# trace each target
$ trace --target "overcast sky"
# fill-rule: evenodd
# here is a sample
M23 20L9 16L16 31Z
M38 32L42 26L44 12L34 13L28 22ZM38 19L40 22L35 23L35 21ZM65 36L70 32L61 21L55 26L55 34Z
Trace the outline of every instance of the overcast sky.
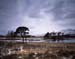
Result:
M56 31L60 31L60 30L72 28L73 30L75 27L75 0L0 0L0 34L6 34L7 32L12 30L15 31L17 27L21 26L25 26L29 28L30 30L30 34L36 34L34 35L38 34L42 34L47 32Z

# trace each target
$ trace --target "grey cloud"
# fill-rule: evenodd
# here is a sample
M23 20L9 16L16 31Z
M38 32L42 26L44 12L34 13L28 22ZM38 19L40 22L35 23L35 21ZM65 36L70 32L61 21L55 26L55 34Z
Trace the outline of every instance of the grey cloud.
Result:
M60 29L65 28L75 28L75 6L74 8L75 4L75 0L0 0L0 28L1 26L0 32L3 32L1 31L5 32L9 30L9 29L11 30L15 29L19 26L28 26L31 30L31 32L35 32L35 33L41 28L43 28L43 31L46 32L50 30L52 30L52 31L57 29L60 28ZM42 32L43 34L42 29L38 32ZM5 29L7 30L4 30Z
M61 0L59 1L60 0L56 1L54 8L52 9L55 16L56 17L58 18L56 19L63 19L64 17L63 16L65 15L70 16L67 14L71 14L71 16L74 16L72 14L74 14L75 9L74 5L75 5L74 1L75 2L74 0Z

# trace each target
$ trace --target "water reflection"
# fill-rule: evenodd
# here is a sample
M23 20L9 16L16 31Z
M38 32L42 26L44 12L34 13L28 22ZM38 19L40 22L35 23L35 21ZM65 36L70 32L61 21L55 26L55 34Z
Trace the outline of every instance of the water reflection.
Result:
M56 43L60 42L61 44L61 42L68 43L75 43L75 38L65 38L64 40L56 41L52 41L52 39L48 39L38 38L27 38L27 41L23 41L26 42L47 42L52 43ZM0 40L0 41L7 42L16 42L14 43L18 42L22 42L22 40Z

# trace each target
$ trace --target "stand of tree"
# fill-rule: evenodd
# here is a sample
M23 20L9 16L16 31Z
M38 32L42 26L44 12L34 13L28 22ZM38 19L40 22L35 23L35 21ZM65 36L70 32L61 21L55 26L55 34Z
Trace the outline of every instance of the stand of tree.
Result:
M22 38L24 44L24 39L25 41L27 37L29 37L28 33L29 35L29 28L28 27L20 26L22 27L18 27L15 32L13 31L8 32L8 34L6 35L8 39L12 39L16 37L17 38Z
M44 35L44 39L52 39L54 41L59 40L57 41L61 40L65 40L65 38L75 38L75 35L67 34L65 34L61 32L52 32L50 33L48 32Z

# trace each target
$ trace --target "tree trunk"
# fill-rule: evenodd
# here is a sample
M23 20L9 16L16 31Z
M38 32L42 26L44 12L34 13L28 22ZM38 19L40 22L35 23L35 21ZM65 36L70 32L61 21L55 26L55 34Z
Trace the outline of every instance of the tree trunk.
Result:
M23 38L22 34L21 32L22 42L23 44L24 42L24 36Z

